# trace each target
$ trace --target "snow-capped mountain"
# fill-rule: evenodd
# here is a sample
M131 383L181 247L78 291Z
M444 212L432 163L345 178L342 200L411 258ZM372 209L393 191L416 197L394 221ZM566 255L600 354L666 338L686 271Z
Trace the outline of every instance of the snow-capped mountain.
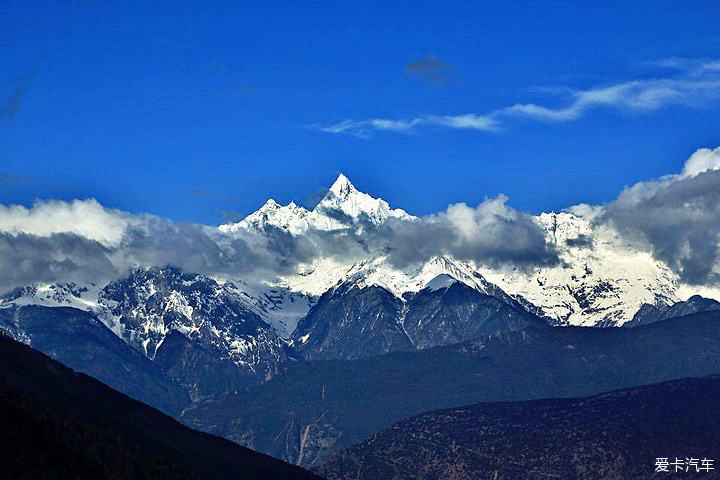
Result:
M606 326L621 325L630 320L642 305L666 306L680 300L678 279L666 265L653 259L649 253L635 249L608 227L595 225L589 216L562 212L541 214L533 218L545 233L546 239L559 253L561 261L558 265L527 270L511 266L491 267L446 257L430 259L427 263L402 270L396 269L382 257L369 258L362 262L346 263L334 258L319 258L300 266L295 275L287 275L278 280L278 285L292 292L318 297L340 282L348 281L353 277L360 286L380 286L400 298L406 293L419 291L437 276L443 274L459 281L480 292L501 297L506 294L525 306L527 310L549 319L558 325ZM271 201L241 222L220 226L221 231L229 232L244 229L260 232L271 225L299 236L309 229L332 230L345 228L362 229L364 224L380 225L389 218L412 220L416 218L399 209L392 209L383 199L376 199L356 189L345 175L340 175L319 204L311 212L294 204L283 206Z
M253 378L264 379L272 377L286 358L286 346L273 329L227 287L208 277L184 272L172 267L134 270L127 278L110 283L100 292L98 302L107 307L116 321L120 336L153 360L161 359L167 368L175 368L178 378L197 381L204 370L196 371L188 359L197 355L211 358L214 363L225 364L223 368L232 368L230 363L238 369L238 376L246 377L242 383L253 383ZM171 337L174 345L166 345Z
M278 280L278 286L298 294L318 297L331 288L355 275L363 286L375 285L387 289L400 299L406 293L419 291L438 275L445 274L481 292L499 296L508 295L534 313L549 319L557 325L618 326L630 320L643 304L665 306L680 300L678 279L666 265L653 259L649 253L635 249L608 227L594 225L589 217L568 212L538 214L534 219L545 233L546 241L554 246L559 253L561 261L558 265L528 270L511 266L493 267L460 261L447 257L430 259L427 263L402 270L396 269L381 257L369 258L361 262L344 262L335 258L318 258L307 264L301 264L295 275L286 275ZM301 235L309 229L325 230L354 229L361 231L366 222L378 226L390 218L413 220L417 218L400 209L392 209L384 200L371 197L355 188L346 176L341 174L318 205L311 212L292 203L284 207L272 201L240 222L221 226L220 231L231 232L244 229L261 232L269 226L280 228L294 235Z
M382 257L354 264L340 281L340 283L351 283L360 288L371 286L379 286L389 291L399 298L408 293L415 293L426 288L439 288L448 286L448 282L459 282L484 294L496 297L512 304L514 300L496 285L486 280L475 268L470 262L456 260L446 256L433 258L422 264L403 269L394 268Z
M618 326L632 319L635 313L645 304L660 306L672 304L678 300L678 279L667 266L653 259L649 253L637 250L627 243L614 231L606 227L593 225L589 219L567 212L557 213L543 213L534 219L545 231L547 241L555 246L560 255L561 262L556 266L538 268L528 271L508 267L501 269L479 268L485 277L513 296L520 297L538 309L538 313L552 319L559 325L600 326Z
M239 222L221 225L219 228L222 232L229 233L236 232L240 230L248 230L256 232L264 232L269 225L289 232L295 234L301 233L308 228L307 216L311 213L306 209L297 205L293 202L283 207L273 199L269 199L262 207Z
M70 307L88 311L93 311L102 307L97 302L98 295L101 289L98 285L90 283L65 282L54 284L44 284L30 285L17 288L0 296L0 308L4 305L35 305L51 307Z
M301 234L311 228L323 231L351 228L361 228L364 222L379 226L389 218L396 218L408 220L415 218L401 209L392 209L387 202L382 199L373 197L356 189L345 175L340 174L319 203L310 211L292 202L284 206L270 198L262 207L239 222L220 225L219 230L226 233L248 230L256 232L263 232L269 227L275 227L294 234Z
M387 202L380 198L375 198L365 193L358 191L345 175L340 174L323 198L313 210L310 216L310 225L321 230L331 230L345 228L350 224L361 227L364 221L376 226L381 224L390 218L409 220L414 218L402 209L392 209Z
M381 258L355 264L338 283L324 294L301 321L293 335L293 345L308 359L351 359L397 351L421 349L462 342L486 335L511 331L529 327L547 327L547 322L531 313L520 303L486 280L466 262L458 262L446 257L437 257L420 266L405 271L392 268Z
M135 269L128 277L114 281L104 287L88 284L67 283L23 287L4 295L0 300L0 309L36 305L47 307L70 307L91 313L122 340L151 360L187 389L193 398L244 388L272 377L287 359L288 348L286 343L259 313L270 313L277 304L296 302L293 295L273 297L250 297L241 286L231 282L220 283L209 277L183 272L175 267ZM310 306L300 307L301 312Z

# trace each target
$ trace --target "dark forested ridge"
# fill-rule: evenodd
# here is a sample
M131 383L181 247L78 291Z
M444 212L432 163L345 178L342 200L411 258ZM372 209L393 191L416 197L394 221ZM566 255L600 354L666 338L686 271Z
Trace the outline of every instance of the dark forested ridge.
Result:
M158 366L119 338L93 314L74 308L27 305L0 308L0 331L33 347L74 370L83 372L132 397L160 409L169 414L178 415L190 402L190 398L184 389L165 375Z
M193 431L157 410L130 398L83 374L77 373L44 355L5 336L0 334L0 461L2 478L23 479L244 479L288 479L317 478L309 472L205 433Z
M316 469L330 480L376 480L543 479L569 480L679 478L720 478L720 411L717 407L720 396L720 375L701 378L692 378L616 391L586 398L479 404L427 413L403 421L359 444L338 453ZM658 457L667 457L669 463L681 458L688 470L676 473L674 465L668 467L669 472L655 472ZM703 470L703 459L715 460L709 466L715 470ZM695 458L694 464L685 460Z
M290 364L286 372L249 393L223 395L197 404L185 411L183 419L192 425L289 461L310 465L321 461L337 449L347 447L407 417L433 410L489 401L515 401L548 398L587 396L615 389L649 384L691 376L705 376L720 372L720 312L705 312L631 329L605 329L572 327L531 329L488 336L476 341L412 352L399 352L351 361L322 361Z

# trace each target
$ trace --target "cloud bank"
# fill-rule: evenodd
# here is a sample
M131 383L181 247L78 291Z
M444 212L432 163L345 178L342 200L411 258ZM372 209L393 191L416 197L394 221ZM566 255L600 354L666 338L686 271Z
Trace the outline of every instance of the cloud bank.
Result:
M641 247L651 251L656 258L665 262L687 283L698 285L716 285L720 283L720 147L713 149L703 148L698 150L687 160L681 173L676 175L669 175L655 181L642 182L625 189L616 200L603 207L595 222L610 224L626 237L635 242Z
M530 216L517 211L507 205L507 198L503 196L487 200L474 208L463 204L451 205L446 211L413 221L391 220L379 226L367 218L352 220L338 216L337 220L347 222L352 228L329 231L310 229L301 235L293 235L282 229L270 227L261 233L246 231L224 233L213 227L172 221L151 215L136 215L104 207L95 200L55 201L36 202L31 208L20 206L0 206L0 268L4 273L0 280L0 291L35 282L77 281L103 283L119 277L136 267L175 265L187 271L250 281L271 280L280 275L295 273L298 265L319 257L352 262L384 254L395 266L406 266L436 255L447 255L493 264L508 262L520 265L555 263L557 257Z
M437 256L448 255L458 259L471 260L488 265L510 264L523 267L555 264L559 261L557 253L552 245L546 242L544 234L531 217L508 206L506 196L502 195L485 201L474 208L462 203L449 206L446 211L423 218L419 221L411 222L397 220L387 222L378 233L386 246L389 259L395 266L404 267Z
M426 127L493 132L499 130L511 121L523 119L529 121L556 123L574 121L597 109L607 109L621 112L637 114L649 113L671 106L700 107L720 99L720 61L707 61L703 62L677 59L666 59L668 64L663 67L673 69L673 75L661 77L634 80L582 90L570 90L563 104L551 106L532 103L519 103L485 113L468 113L450 116L426 115L408 119L397 119L377 118L361 120L347 120L318 128L322 131L334 134L347 134L367 139L374 132L410 133Z
M19 206L0 206L0 271L4 272L0 279L0 292L30 283L66 281L105 282L119 277L136 267L175 265L187 271L223 276L243 277L282 272L291 267L274 249L277 245L272 236L260 241L249 234L245 237L230 237L222 235L213 227L186 223L175 223L170 220L150 215L135 215L118 210L105 208L94 199L69 201L38 201L30 208ZM285 251L286 256L297 252Z
M491 266L510 265L520 269L559 264L560 260L555 245L547 242L544 232L533 217L509 206L507 197L501 195L484 201L474 207L462 203L451 205L444 211L412 220L392 218L378 226L368 218L353 219L351 228L330 231L310 229L301 235L293 235L282 229L270 227L262 233L247 231L224 233L211 226L183 223L147 214L139 215L104 207L95 200L41 201L29 208L22 206L0 206L0 292L35 282L80 281L103 283L119 277L136 267L175 265L187 271L249 281L271 280L297 271L298 265L320 257L352 262L383 255L395 266L403 268L439 255L446 255ZM720 149L700 148L690 156L679 173L627 187L614 201L598 206L579 205L569 209L599 225L610 226L628 240L667 264L687 284L713 286L720 285ZM338 211L337 220L351 222Z

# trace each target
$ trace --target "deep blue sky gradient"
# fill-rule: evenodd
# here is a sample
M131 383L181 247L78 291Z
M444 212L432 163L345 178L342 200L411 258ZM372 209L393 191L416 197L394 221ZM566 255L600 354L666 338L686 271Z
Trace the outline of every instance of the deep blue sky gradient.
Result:
M294 200L307 205L342 171L361 189L417 214L432 213L460 200L474 205L488 196L506 193L513 207L530 212L558 209L580 202L601 203L613 199L626 184L678 171L688 155L701 146L720 146L720 109L712 104L700 109L674 107L648 114L632 115L600 110L569 123L515 122L498 133L433 129L409 134L377 133L367 139L324 133L312 127L349 119L394 118L488 112L518 102L562 104L552 89L591 87L658 75L647 62L667 57L720 58L720 1L592 2L308 2L8 1L0 9L0 90L3 113L0 124L0 203L31 204L36 198L96 198L106 206L211 224L223 221L223 214L248 214L270 196L283 203ZM407 63L433 55L452 67L441 85L405 73Z

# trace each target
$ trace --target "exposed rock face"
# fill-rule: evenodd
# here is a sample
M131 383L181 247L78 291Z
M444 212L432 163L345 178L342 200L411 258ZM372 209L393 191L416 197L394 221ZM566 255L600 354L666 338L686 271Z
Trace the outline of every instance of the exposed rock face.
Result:
M205 396L248 387L272 377L287 358L287 344L252 309L225 286L208 277L186 273L171 267L161 269L136 270L128 278L111 283L100 292L99 302L108 308L123 339L157 363L182 385L189 389L194 399Z
M529 312L499 289L492 290L493 296L483 293L447 274L440 274L428 282L426 287L417 292L408 292L401 299L385 288L364 283L364 277L353 277L324 294L299 325L293 336L293 344L306 359L354 359L391 352L426 348L457 343L478 338L483 335L519 330L530 326L545 327L547 323Z
M307 360L336 358L353 359L401 350L413 350L413 344L398 320L403 308L403 302L386 290L379 287L358 288L352 285L343 285L338 288L324 294L299 325L293 336L294 345Z
M507 303L493 296L483 294L461 282L453 282L448 285L431 285L412 296L408 303L403 325L416 348L420 349L463 342L487 335L497 334L532 327L547 327L547 322L529 313L516 303Z

